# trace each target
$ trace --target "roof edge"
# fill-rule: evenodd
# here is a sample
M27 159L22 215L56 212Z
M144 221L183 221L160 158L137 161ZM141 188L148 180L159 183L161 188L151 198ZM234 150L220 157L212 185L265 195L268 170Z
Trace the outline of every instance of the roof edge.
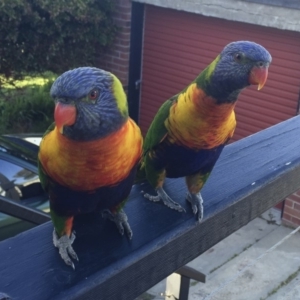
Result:
M193 13L211 17L215 17L223 19L259 25L269 27L300 32L300 24L299 9L256 3L258 0L254 2L245 0L241 1L235 0L200 0L176 0L133 0L133 1L157 6L167 8L179 10Z

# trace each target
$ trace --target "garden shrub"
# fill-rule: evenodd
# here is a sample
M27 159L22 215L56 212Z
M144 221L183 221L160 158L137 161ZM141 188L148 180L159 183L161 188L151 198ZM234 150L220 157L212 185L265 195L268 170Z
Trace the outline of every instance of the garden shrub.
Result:
M12 89L6 91L4 99L0 99L0 134L11 133L22 133L35 132L40 133L44 132L53 121L54 103L49 94L54 79L50 79L45 85L35 85L20 89Z
M69 69L80 66L89 65L93 65L94 60L110 46L118 30L112 19L112 14L115 8L115 0L12 0L2 0L0 7L0 74L5 74L0 79L0 85L4 78L19 78L28 73L50 71L59 74Z

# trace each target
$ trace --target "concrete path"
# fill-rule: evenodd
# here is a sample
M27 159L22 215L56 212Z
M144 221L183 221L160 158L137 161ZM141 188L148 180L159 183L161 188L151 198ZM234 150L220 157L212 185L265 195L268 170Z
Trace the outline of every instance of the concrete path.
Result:
M298 232L292 236L271 252L265 252L294 230L280 225L279 216L276 216L276 210L272 209L261 217L257 218L213 247L191 262L188 265L206 274L207 278L206 284L194 282L191 282L189 300L300 300L300 233ZM139 297L138 300L160 300L164 299L175 300L173 296L165 297L166 281L164 280Z

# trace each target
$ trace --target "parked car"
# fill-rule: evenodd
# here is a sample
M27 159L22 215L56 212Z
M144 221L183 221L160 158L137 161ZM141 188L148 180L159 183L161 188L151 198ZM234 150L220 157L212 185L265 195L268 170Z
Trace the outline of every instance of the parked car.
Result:
M0 201L4 199L9 199L21 204L47 212L49 211L49 203L47 194L43 190L38 177L37 158L39 146L38 145L41 139L41 135L2 135L0 138ZM0 241L35 226L34 224L22 220L0 212Z

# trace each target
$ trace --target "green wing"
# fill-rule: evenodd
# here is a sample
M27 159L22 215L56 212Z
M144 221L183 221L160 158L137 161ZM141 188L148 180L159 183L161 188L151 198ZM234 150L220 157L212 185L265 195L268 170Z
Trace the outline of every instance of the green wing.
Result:
M147 178L146 171L146 163L148 166L148 170L151 166L151 163L145 161L149 160L148 152L161 142L168 133L167 129L164 124L169 115L170 109L174 102L177 98L177 95L171 98L163 103L152 122L147 132L143 145L143 157L139 165L135 180L135 184L143 181Z
M44 190L47 191L48 183L48 177L42 167L40 160L38 158L38 171L41 184ZM44 132L43 138L55 128L55 123L53 122L48 128L45 133Z
M177 95L176 95L171 98L162 104L162 105L156 115L149 128L144 141L143 149L144 155L150 150L161 142L164 138L168 132L167 129L164 124L169 115L171 107L176 100L177 99Z

